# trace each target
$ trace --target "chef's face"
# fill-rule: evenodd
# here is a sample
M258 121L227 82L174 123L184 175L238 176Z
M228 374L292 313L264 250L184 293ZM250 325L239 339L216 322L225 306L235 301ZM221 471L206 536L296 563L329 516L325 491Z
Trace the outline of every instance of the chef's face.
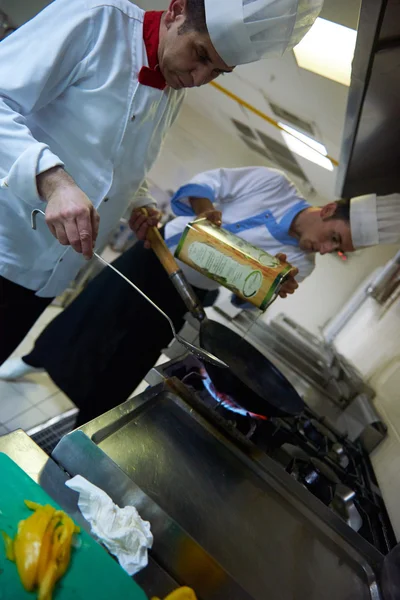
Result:
M306 225L300 236L299 243L300 248L307 252L317 252L323 255L329 253L340 251L345 252L350 252L354 251L351 235L350 223L346 220L335 218L335 214L337 206L334 202L323 207L313 209L312 213L312 217Z
M158 56L160 69L168 85L174 89L186 88L200 86L210 82L222 73L230 73L234 67L229 67L219 56L213 46L207 32L200 33L186 24L186 0L173 0L164 16L164 26L161 32Z

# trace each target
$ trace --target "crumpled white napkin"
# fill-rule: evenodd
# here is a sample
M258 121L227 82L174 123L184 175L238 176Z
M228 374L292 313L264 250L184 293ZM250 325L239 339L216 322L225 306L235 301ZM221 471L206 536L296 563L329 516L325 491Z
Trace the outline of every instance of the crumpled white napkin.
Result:
M122 568L132 576L148 565L148 549L152 548L153 538L150 529L150 523L142 520L136 508L132 506L127 506L121 509L117 506L105 492L89 482L83 477L78 475L66 482L66 486L78 492L79 496L78 505L84 518L90 523L91 531L98 540L102 542L113 555L117 557Z

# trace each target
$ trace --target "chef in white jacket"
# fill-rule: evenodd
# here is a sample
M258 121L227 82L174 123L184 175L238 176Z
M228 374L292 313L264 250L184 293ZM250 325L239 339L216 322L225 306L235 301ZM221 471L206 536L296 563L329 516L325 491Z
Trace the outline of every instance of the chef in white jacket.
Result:
M296 216L310 206L285 174L279 170L262 167L245 167L232 169L222 168L201 173L197 175L175 193L171 202L176 218L165 225L165 241L170 250L174 252L184 229L197 213L206 213L209 220L221 221L225 229L273 255L284 254L289 262L297 268L296 279L298 283L311 273L315 265L315 255L300 248L299 243L295 236L290 234L290 228ZM196 287L210 290L219 288L219 284L180 262L180 266L191 284Z
M299 42L317 17L323 0L173 0L165 12L145 12L127 0L56 0L37 16L0 43L0 363L8 356L52 298L61 293L83 265L83 256L90 259L95 242L101 247L127 208L154 204L142 182L158 155L163 139L177 115L184 96L183 88L205 84L224 72L231 72L235 65L279 55ZM46 222L38 218L38 231L31 231L30 214L36 207L46 211ZM143 185L133 204L131 199Z

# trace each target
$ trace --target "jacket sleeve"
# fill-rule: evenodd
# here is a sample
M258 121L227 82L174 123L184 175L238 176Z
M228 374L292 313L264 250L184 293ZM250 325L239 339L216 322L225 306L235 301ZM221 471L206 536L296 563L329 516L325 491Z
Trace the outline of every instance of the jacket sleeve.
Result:
M215 170L207 171L199 174L192 178L189 182L178 189L171 200L172 209L175 215L180 216L192 216L195 214L190 204L189 198L193 197L208 198L214 204L219 204L223 202L227 193L226 176L226 169L221 168Z
M30 21L17 30L0 43L0 186L11 190L13 194L33 207L40 201L36 186L36 175L52 167L63 164L59 157L52 153L51 148L35 139L27 125L27 119L31 112L38 111L50 103L83 76L85 65L89 55L92 37L92 16L89 11L81 8L83 3L73 0L56 0Z
M134 209L142 207L153 207L153 208L157 206L157 202L152 196L149 189L148 184L146 180L144 180L141 185L139 189L134 196L132 201L130 205L130 209L134 210Z

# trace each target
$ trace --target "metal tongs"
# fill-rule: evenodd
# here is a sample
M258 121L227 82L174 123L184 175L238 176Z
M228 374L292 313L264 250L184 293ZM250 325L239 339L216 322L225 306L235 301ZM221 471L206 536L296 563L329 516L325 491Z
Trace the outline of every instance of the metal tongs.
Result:
M163 254L170 267L169 270L161 258L159 253L153 248L163 265L169 273L171 279L181 296L189 310L201 321L205 316L204 310L195 295L190 285L187 281L159 233L155 226L154 229L156 233L152 232L151 241L156 247L156 240L158 245L160 245L160 239L165 248L161 248ZM93 252L93 256L102 263L114 271L130 285L158 311L169 323L174 339L188 350L199 358L217 366L226 368L229 366L211 353L189 342L177 334L173 323L170 317L156 304L138 287L117 269L103 258L97 252ZM43 211L39 209L34 209L31 214L31 225L33 230L36 230L36 218L38 213L45 215ZM173 273L169 272L173 265ZM159 239L155 240L158 234Z

